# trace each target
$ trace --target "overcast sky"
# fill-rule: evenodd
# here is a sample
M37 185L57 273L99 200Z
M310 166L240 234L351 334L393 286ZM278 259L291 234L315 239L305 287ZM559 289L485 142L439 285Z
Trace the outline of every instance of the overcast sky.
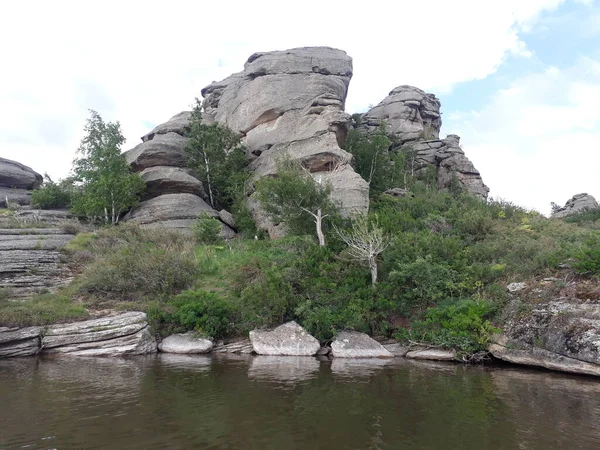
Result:
M600 0L397 0L373 2L330 1L175 1L3 1L0 19L0 47L3 64L0 73L0 156L19 161L55 178L67 176L90 108L98 111L105 120L120 120L127 141L124 151L140 143L139 137L178 112L189 108L204 86L240 70L252 52L321 45L341 48L354 58L354 72L346 107L348 113L362 112L385 97L396 85L411 84L436 94L442 101L443 123L442 134L459 134L465 151L492 190L490 194L548 214L551 201L562 204L575 193L587 192L600 198Z

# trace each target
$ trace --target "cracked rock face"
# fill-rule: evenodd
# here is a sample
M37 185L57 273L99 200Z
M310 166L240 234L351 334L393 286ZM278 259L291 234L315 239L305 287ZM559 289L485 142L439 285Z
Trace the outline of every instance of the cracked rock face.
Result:
M440 112L441 103L434 94L426 93L422 90L412 86L402 85L393 89L385 99L361 117L361 127L369 131L375 131L384 121L387 125L388 131L394 135L400 144L425 139L438 139L442 122Z
M465 155L459 144L460 138L455 135L449 135L444 139L440 139L439 135L442 122L440 112L441 104L435 95L427 93L415 87L403 85L396 88L379 104L361 116L357 129L365 133L376 132L383 123L394 144L391 150L410 149L415 152L415 169L417 173L424 172L430 167L436 167L438 189L450 188L455 175L458 182L469 192L482 199L487 199L489 188L484 184L479 172Z
M261 330L256 330L250 331L249 337L255 352L259 355L284 356L310 356L314 355L319 351L320 347L319 341L311 335L301 326L292 320L291 322L283 324L271 331Z
M566 202L565 206L561 208L554 212L551 216L553 218L562 218L580 212L587 210L600 208L600 206L593 196L586 193L582 193L574 196Z
M346 136L349 116L343 110L352 71L352 60L344 51L323 47L310 47L264 53L255 53L247 61L242 71L202 89L204 111L207 116L226 125L243 136L243 142L252 161L251 168L256 178L276 174L278 160L286 158L301 162L309 171L322 173L324 177L331 180L334 199L339 202L343 213L348 214L365 212L368 208L368 185L351 169L352 155L339 148Z

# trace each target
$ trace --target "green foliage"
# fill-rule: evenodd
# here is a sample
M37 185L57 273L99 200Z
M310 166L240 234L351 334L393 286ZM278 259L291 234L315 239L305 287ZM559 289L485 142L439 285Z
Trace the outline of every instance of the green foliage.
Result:
M382 192L391 187L399 186L402 179L401 164L396 164L389 150L392 144L385 130L385 126L382 125L378 131L370 135L367 135L354 129L349 131L344 148L354 155L356 172L369 183L370 191L372 195Z
M168 302L176 309L173 313L167 316L165 320L181 327L185 330L193 330L208 337L221 338L226 337L229 331L232 318L232 306L217 295L213 293L209 293L201 291L186 291L173 298Z
M83 305L73 303L69 295L40 294L28 300L16 301L12 301L0 298L0 326L17 327L35 326L66 322L84 319L89 315Z
M247 161L244 148L240 145L240 136L225 126L216 122L208 125L202 123L202 110L200 101L196 98L196 104L193 109L187 136L189 140L185 150L188 157L188 166L193 169L202 182L204 189L208 196L211 206L216 209L229 209L244 192L246 182L248 178Z
M221 222L206 213L198 218L194 227L194 233L198 242L204 244L215 244L221 242L223 239L221 235L222 229Z
M264 177L256 183L256 195L262 206L276 224L283 222L291 233L295 235L313 234L317 223L317 234L320 232L317 216L324 218L334 216L337 212L337 208L330 199L331 187L328 183L321 181L321 177L318 173L313 175L302 169L301 165L290 161L283 161L278 164L277 176L271 177Z
M114 229L104 229L98 232L96 238L89 241L89 247L96 257L93 263L87 266L80 279L80 291L97 296L120 300L139 299L144 297L163 299L191 286L198 273L198 267L192 243L182 234L175 231L163 230L144 230L132 225L122 225Z
M588 275L600 275L600 232L596 232L589 235L579 247L575 250L574 255L575 262L573 263L573 267L577 273Z
M72 198L72 209L74 213L114 224L118 222L120 215L138 202L145 185L138 174L131 173L130 168L121 153L121 146L125 141L118 122L111 122L105 123L97 112L90 110L91 116L87 121L85 128L85 135L78 150L80 157L74 160L73 167L74 179L79 185Z
M73 180L68 178L60 181L57 183L52 180L46 173L44 184L40 188L33 191L31 195L31 207L43 209L65 208L70 206L73 193Z
M495 306L489 302L471 300L467 299L462 301L445 303L436 308L431 308L426 311L422 320L414 321L410 333L403 331L398 334L400 339L408 337L413 341L449 348L456 349L469 354L487 350L493 334L500 331L493 326L489 319L495 311Z
M575 213L566 217L561 219L568 223L574 223L580 225L590 225L599 224L600 220L600 208L593 209L589 209Z

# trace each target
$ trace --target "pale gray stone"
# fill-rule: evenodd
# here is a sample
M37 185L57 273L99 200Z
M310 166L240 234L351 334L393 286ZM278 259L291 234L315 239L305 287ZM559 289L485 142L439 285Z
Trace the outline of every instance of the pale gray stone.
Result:
M394 358L393 354L379 343L364 333L353 331L346 331L338 333L331 345L332 353L335 358Z
M191 219L195 220L202 214L207 214L218 219L219 214L206 203L203 199L196 195L188 193L172 193L163 195L138 203L124 218L124 220L142 225L160 221L167 221L181 219Z
M167 353L190 354L198 354L209 353L213 347L213 342L209 339L199 336L193 332L182 334L176 334L166 337L158 346L159 351Z
M456 354L454 351L442 349L421 349L417 350L413 350L409 351L404 356L409 359L422 360L449 361L456 361Z
M0 157L0 186L3 187L31 190L38 187L42 184L43 178L40 174L34 171L29 167L15 161Z
M525 289L526 289L527 285L525 282L514 282L507 285L507 290L511 293L513 293L521 291Z
M235 229L236 225L235 224L235 220L232 214L224 209L218 212L221 221L233 229Z
M119 315L71 323L52 325L46 328L42 340L43 353L62 353L77 356L120 356L137 355L156 352L157 348L155 339L150 332L145 313L141 312L128 312Z
M140 177L146 184L145 199L156 197L163 194L182 193L190 193L205 198L206 196L201 181L192 175L190 170L185 168L165 166L155 166L144 169L140 173Z
M30 204L31 195L31 191L26 189L18 188L4 187L0 186L0 207L6 207L10 205L18 205L22 206Z
M158 166L186 167L188 158L184 150L188 140L177 133L172 133L160 134L155 135L153 139L142 143L123 154L127 162L131 165L133 170L137 172L151 167Z
M382 344L384 348L394 355L396 357L405 357L409 350L409 347L401 344L399 343L391 343L389 344Z
M141 139L144 142L151 140L157 135L160 134L175 133L184 136L189 129L189 124L191 117L191 111L183 111L170 118L168 121L155 127L152 131L143 136Z
M16 357L23 356L31 356L37 354L40 350L40 336L42 329L41 327L13 328L4 328L4 329L0 331L0 358Z
M573 214L587 210L595 209L600 208L600 206L593 196L586 193L582 193L574 196L566 202L565 206L561 208L554 212L551 216L553 218L563 218Z
M285 356L311 356L316 354L320 347L319 341L308 333L305 329L295 322L293 321L281 325L271 331L261 330L251 330L249 336L255 352L260 355Z
M249 339L242 339L231 342L225 343L221 341L215 344L212 350L214 354L215 353L223 353L246 354L250 354L253 352L253 348L252 344Z

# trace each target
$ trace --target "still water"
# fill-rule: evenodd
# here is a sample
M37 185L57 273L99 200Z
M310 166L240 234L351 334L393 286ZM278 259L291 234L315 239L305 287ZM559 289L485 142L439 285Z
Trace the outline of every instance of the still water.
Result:
M316 449L421 449L425 450L576 449L600 449L600 380L538 371L509 368L478 367L402 360L347 360L319 361L313 358L273 357L219 357L158 355L128 359L26 358L0 361L0 449Z

